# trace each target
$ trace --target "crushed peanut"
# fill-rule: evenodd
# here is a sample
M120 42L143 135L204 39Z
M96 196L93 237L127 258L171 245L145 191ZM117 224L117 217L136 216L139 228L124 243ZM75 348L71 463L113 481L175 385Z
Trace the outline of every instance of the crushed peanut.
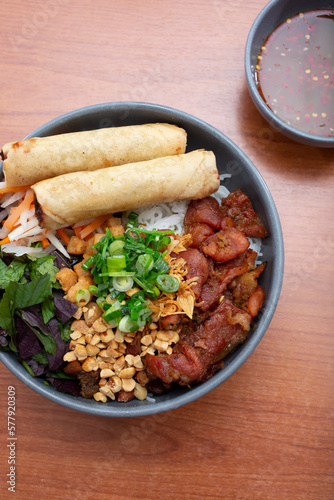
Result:
M86 343L86 341L85 336L81 335L80 338L77 339L76 343L78 344L85 345Z
M75 340L79 339L82 335L82 333L77 330L74 330L70 335L71 339Z
M141 342L143 345L148 346L152 344L153 340L151 335L144 335L146 336L142 337Z
M134 389L134 394L137 399L141 400L145 400L147 396L147 389L139 384L140 383L136 383Z
M115 374L111 369L107 368L101 370L100 375L101 377L106 378L113 376Z
M69 362L77 360L77 357L74 351L70 351L68 352L64 355L63 360Z
M100 317L92 325L94 330L99 333L104 332L106 332L110 327L110 325L101 317Z
M134 379L132 378L128 379L122 379L122 389L126 392L130 392L135 389L136 385L136 383Z
M112 376L107 383L107 385L109 385L113 393L115 393L119 392L122 388L122 383L121 379L117 376Z
M88 355L92 357L96 356L100 351L100 349L98 347L91 344L87 344L86 348L87 352Z
M100 341L101 339L99 335L97 334L95 334L92 338L90 342L93 345L97 345Z
M82 359L82 361L86 359L88 355L87 352L86 347L80 344L77 344L75 347L74 352L76 355L78 360L81 361Z
M105 385L100 388L100 392L106 396L107 396L111 399L114 400L116 399L115 395L112 391L110 387L107 385Z
M122 379L128 379L132 378L135 374L136 373L136 369L133 367L127 367L129 368L124 368L120 371L119 376Z
M102 342L107 343L114 339L115 335L112 329L108 328L105 332L101 332L100 334L100 338Z
M82 366L83 370L87 372L96 371L98 368L98 363L96 359L92 357L87 357L82 364Z
M93 396L96 401L107 402L107 396L100 392L98 392L93 395Z

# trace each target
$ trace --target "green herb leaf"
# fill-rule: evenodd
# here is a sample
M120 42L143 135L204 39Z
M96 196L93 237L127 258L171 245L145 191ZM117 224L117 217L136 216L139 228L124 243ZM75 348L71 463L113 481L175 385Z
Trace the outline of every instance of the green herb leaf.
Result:
M63 324L62 325L61 321L58 321L59 328L61 335L62 340L66 342L69 342L71 339L70 335L72 332L71 328L70 328L72 321L73 320L69 320L67 323Z
M13 260L8 266L4 263L2 259L0 259L0 288L5 289L9 283L14 282L26 283L26 280L23 275L27 265L25 262L18 260Z
M40 351L40 352L33 355L32 354L32 359L33 359L37 362L41 364L46 365L48 364L48 359L46 354L45 351Z
M59 288L60 285L55 276L55 275L59 270L54 264L55 257L51 255L47 255L30 262L29 263L30 278L32 280L43 275L48 274L51 282L55 288Z
M55 306L52 298L50 297L49 297L43 301L41 305L41 310L44 323L47 324L50 320L50 319L54 317L56 312Z
M5 293L0 303L0 325L3 329L8 331L10 335L13 333L13 317L12 308L13 304L11 300L9 295Z
M34 331L35 334L40 341L44 347L46 352L53 355L55 354L57 349L57 345L53 337L42 332L37 328L33 327L29 324L30 329Z
M30 306L41 303L46 298L52 295L52 289L49 275L44 275L34 279L30 282L26 284L22 284L12 283L8 286L5 293L8 293L13 301L16 309L23 309Z

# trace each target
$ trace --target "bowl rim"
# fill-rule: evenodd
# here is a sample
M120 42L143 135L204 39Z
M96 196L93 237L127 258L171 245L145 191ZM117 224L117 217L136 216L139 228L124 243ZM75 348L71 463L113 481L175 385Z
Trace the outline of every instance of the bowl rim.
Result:
M252 47L256 36L261 36L259 29L263 21L271 16L272 12L281 2L281 0L270 0L268 4L262 9L253 22L246 41L244 61L246 80L251 97L258 110L274 129L293 140L303 143L305 145L330 148L334 147L334 137L329 137L314 135L300 130L290 125L273 113L271 109L266 104L259 93L255 82L254 73L254 69L252 63ZM270 32L263 37L264 40L270 33ZM296 15L300 11L297 8ZM320 5L316 8L322 8ZM277 23L277 27L280 23L280 22Z
M175 119L185 120L198 127L203 128L230 149L241 162L249 167L251 176L256 179L261 188L261 195L266 206L270 207L269 215L272 226L273 245L275 246L275 256L273 260L272 279L275 285L271 291L271 298L268 302L261 318L261 327L255 328L244 349L226 366L209 380L194 387L168 401L154 402L150 405L145 402L139 402L137 406L128 407L126 402L112 407L108 403L101 405L100 403L84 405L84 399L60 392L51 386L44 385L44 380L31 377L25 369L16 359L15 353L0 350L0 359L9 370L21 381L36 392L50 400L68 408L86 413L111 417L133 417L151 415L175 409L196 400L212 391L230 377L245 362L255 349L263 337L268 328L274 314L282 288L284 265L284 247L282 230L278 213L272 196L263 178L252 162L236 144L224 134L208 123L190 114L164 105L135 101L118 101L92 105L73 110L51 120L36 129L25 138L30 138L63 124L69 119L78 118L100 111L114 112L126 109L148 111L157 111L172 115Z

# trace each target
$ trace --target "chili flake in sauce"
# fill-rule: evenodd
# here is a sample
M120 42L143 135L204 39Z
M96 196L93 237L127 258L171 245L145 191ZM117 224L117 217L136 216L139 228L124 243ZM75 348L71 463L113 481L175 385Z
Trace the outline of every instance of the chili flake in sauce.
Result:
M265 41L258 56L255 75L259 92L266 104L277 116L290 125L300 130L314 135L334 137L334 10L315 10L298 14L288 19L277 27Z

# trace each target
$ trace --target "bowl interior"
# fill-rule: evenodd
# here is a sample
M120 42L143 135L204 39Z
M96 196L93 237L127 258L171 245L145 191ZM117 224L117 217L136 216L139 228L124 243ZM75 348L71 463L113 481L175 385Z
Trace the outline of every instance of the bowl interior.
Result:
M274 114L264 102L257 89L255 78L255 69L257 58L263 43L276 27L287 19L301 12L309 11L313 9L334 9L334 0L272 0L267 5L259 14L252 26L247 39L245 53L245 70L248 87L253 101L259 111L262 115L270 124L274 128L287 136L304 144L322 147L334 147L334 137L325 137L309 134L289 125Z
M179 387L164 395L145 401L133 400L127 403L109 402L105 404L98 403L93 400L87 400L60 393L50 386L46 386L42 380L30 377L22 365L18 363L14 354L1 352L0 358L13 373L28 386L44 396L58 403L80 411L107 416L135 416L152 414L178 407L196 399L218 386L240 367L253 351L263 336L268 327L277 305L282 283L284 261L282 232L279 219L274 202L268 189L257 169L240 149L222 133L208 124L190 115L167 107L143 103L109 103L92 106L68 113L40 127L27 137L53 135L63 133L113 126L121 126L154 122L164 122L173 123L184 128L188 135L187 152L203 148L215 152L220 173L228 173L232 175L223 184L231 191L237 188L244 190L252 201L255 209L260 215L269 232L269 236L263 243L263 260L267 261L267 267L260 280L266 294L265 304L258 318L256 328L249 333L245 342L226 357L224 368L208 381L190 389Z

